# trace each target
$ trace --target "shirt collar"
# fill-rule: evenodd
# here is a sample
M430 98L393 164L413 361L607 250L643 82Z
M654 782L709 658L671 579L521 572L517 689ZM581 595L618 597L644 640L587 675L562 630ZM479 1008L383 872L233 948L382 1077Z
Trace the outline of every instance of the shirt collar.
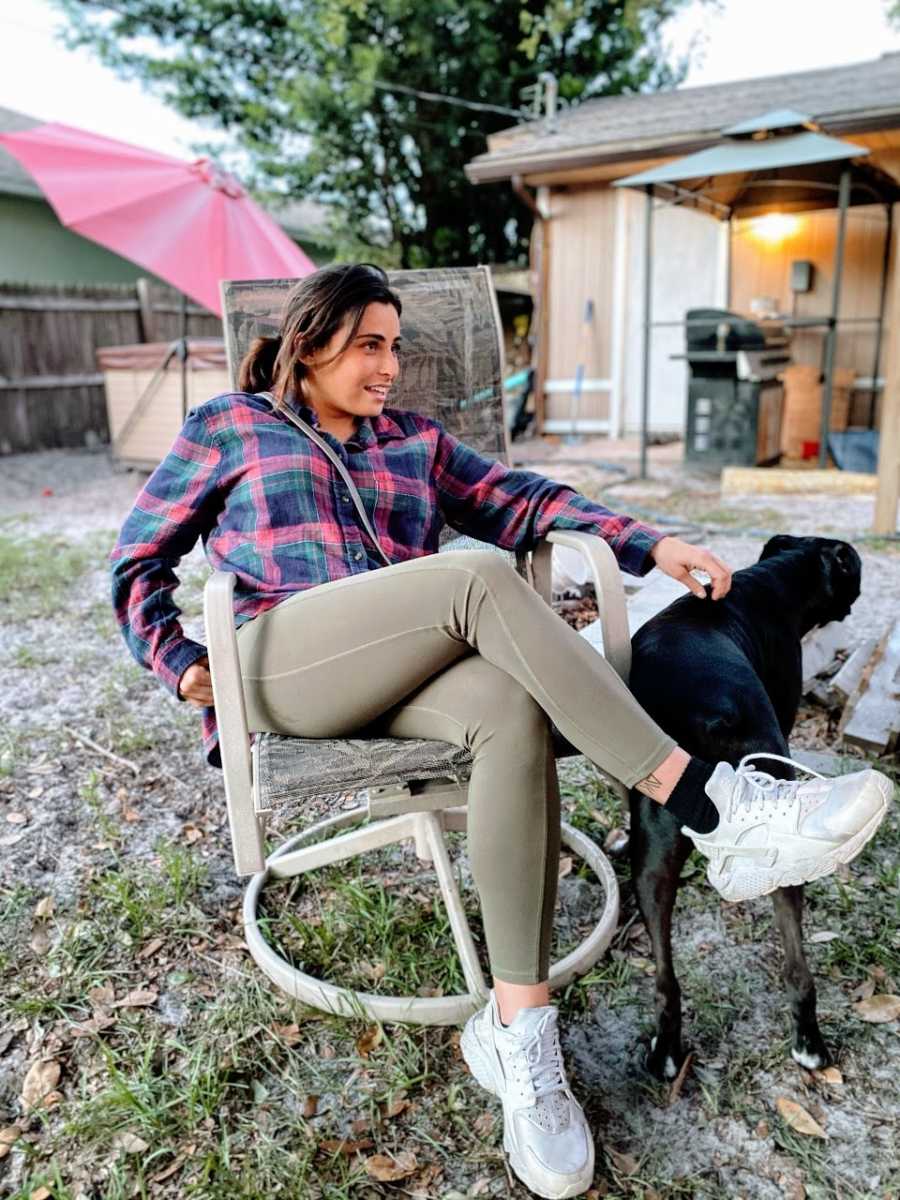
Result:
M400 425L384 412L373 418L365 417L361 419L355 434L344 444L349 447L367 449L376 444L392 440L402 439L407 436ZM296 394L288 392L285 396L285 400L296 414L314 429L320 430L318 415L313 408L303 403Z

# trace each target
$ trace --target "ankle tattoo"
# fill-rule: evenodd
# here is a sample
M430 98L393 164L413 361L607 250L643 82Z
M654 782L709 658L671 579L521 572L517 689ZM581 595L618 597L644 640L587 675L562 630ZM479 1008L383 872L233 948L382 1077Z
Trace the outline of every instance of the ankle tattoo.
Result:
M663 783L652 773L636 785L637 789L643 792L652 798L656 798L663 788Z

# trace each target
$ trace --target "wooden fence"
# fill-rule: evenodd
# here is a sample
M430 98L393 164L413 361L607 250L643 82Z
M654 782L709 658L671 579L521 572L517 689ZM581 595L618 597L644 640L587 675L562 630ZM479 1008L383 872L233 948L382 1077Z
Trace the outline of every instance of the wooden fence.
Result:
M182 335L182 301L179 292L148 280L139 280L137 285L40 285L0 284L0 455L48 448L92 445L109 440L103 382L94 354L98 347L154 341L169 342ZM221 318L189 303L187 310L188 333L196 337L222 336Z

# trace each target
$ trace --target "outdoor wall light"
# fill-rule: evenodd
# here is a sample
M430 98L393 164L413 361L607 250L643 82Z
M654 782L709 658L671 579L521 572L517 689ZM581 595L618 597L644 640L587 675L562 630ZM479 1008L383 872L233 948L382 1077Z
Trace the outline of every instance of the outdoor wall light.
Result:
M775 245L793 235L799 227L799 219L791 215L775 212L751 219L751 228L754 236L771 245Z

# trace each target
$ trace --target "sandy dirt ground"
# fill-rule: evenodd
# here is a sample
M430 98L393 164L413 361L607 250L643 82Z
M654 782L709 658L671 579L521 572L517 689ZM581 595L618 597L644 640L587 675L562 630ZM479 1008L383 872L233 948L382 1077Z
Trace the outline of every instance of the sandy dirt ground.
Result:
M61 1174L46 1195L81 1200L142 1193L153 1197L229 1195L220 1183L204 1185L195 1152L157 1162L179 1161L179 1170L148 1183L118 1133L98 1132L76 1120L90 1091L105 1088L103 1037L189 1039L228 980L258 991L261 978L240 949L239 882L228 849L220 775L201 764L194 713L163 693L129 658L110 614L104 558L142 478L113 470L105 452L50 452L0 460L0 884L6 905L0 1026L0 1125L17 1128L20 1139L0 1164L0 1194L25 1197L53 1163ZM898 837L896 814L887 832L840 879L819 882L808 889L809 957L819 985L819 1012L838 1069L830 1077L803 1071L789 1060L787 1009L780 982L780 956L766 901L731 908L717 902L696 867L684 889L674 927L677 968L684 982L686 1036L695 1055L678 1093L650 1078L642 1066L654 1010L649 944L638 921L625 861L617 860L624 909L618 938L591 978L564 999L565 1047L573 1080L604 1150L599 1157L594 1196L743 1197L747 1200L835 1196L836 1200L900 1197L900 1021L865 1021L855 1006L870 995L900 993ZM526 453L539 469L623 509L671 521L737 567L753 562L769 532L814 533L847 538L857 545L864 563L862 594L847 623L850 644L878 634L900 610L900 543L868 539L872 498L739 497L724 502L709 479L686 477L667 446L654 462L654 480L627 478L628 460L590 462L591 446L566 455L535 445ZM434 1043L438 1073L409 1086L415 1117L407 1112L393 1134L395 1147L438 1165L403 1183L377 1183L362 1167L338 1185L323 1165L296 1190L279 1183L278 1195L321 1196L526 1196L503 1169L497 1121L482 1123L481 1149L457 1126L492 1108L464 1071L450 1037ZM193 901L199 933L178 942L185 957L195 958L187 983L175 949L141 956L150 943L116 933L83 976L85 994L64 999L63 952L85 937L98 887L114 873L160 862L160 846L177 846L203 869ZM93 1010L87 989L150 987L155 1000L132 1011L126 1031L73 1036ZM599 840L627 822L598 801L592 768L582 758L560 766L569 812L593 803ZM341 1101L303 1119L316 1137L348 1137L351 1116L337 1080L302 1083L316 1050L291 1060L301 1092L331 1088ZM60 1098L36 1116L24 1113L21 1097L25 1074L39 1060L61 1063ZM205 564L198 549L182 565L187 632L202 638L200 603ZM835 749L834 723L814 707L801 711L797 737L801 745ZM580 877L562 879L567 921L590 920L598 891ZM818 1124L822 1137L793 1129L778 1101L792 1101ZM447 1079L469 1106L464 1122L446 1115ZM257 1100L272 1085L262 1060L257 1081L245 1083ZM118 1191L118 1159L133 1189ZM286 1001L280 1019L300 1021ZM355 1068L338 1053L344 1080ZM257 1195L248 1184L230 1195Z

